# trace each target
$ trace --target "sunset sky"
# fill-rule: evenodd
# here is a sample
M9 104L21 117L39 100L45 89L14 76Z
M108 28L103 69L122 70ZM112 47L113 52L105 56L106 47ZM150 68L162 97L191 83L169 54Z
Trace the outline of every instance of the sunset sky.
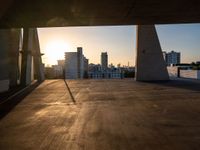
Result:
M128 61L130 65L135 65L135 44L136 32L135 26L102 26L100 27L74 27L52 28L39 28L38 30L41 50L45 55L43 57L43 62L47 65L51 65L56 64L58 59L64 59L64 52L76 51L76 47L83 47L83 51L84 55L88 58L90 63L100 63L100 56L101 52L108 52L109 60L109 64L112 63L116 65L119 63L123 65L128 65ZM180 52L182 56L182 62L200 61L200 24L181 24L177 25L157 25L156 27L158 35L160 40L161 46L163 50L168 51L174 50Z

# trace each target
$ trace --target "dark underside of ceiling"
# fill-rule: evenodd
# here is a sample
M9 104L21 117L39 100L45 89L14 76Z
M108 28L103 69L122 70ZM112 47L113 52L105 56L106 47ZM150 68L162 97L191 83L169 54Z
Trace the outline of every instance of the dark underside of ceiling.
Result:
M0 28L23 27L47 27L70 26L89 26L112 25L125 25L148 24L160 24L183 23L200 23L200 0L1 0L0 9Z

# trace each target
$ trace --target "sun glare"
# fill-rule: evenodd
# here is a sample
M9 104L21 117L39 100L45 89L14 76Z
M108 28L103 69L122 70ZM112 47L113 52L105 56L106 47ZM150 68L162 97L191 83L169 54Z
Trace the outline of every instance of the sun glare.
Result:
M45 57L47 58L48 62L48 64L56 64L57 62L57 60L62 59L64 59L64 53L69 50L69 46L67 42L60 40L52 40L52 41L47 43L46 45L45 52Z

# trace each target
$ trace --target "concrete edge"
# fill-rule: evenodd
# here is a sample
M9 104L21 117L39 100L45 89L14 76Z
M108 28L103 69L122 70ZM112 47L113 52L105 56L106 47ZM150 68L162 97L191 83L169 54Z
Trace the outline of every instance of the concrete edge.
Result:
M43 82L35 82L30 85L18 91L14 94L9 96L7 99L3 100L0 104L0 119L1 119L5 116L20 102L29 94Z

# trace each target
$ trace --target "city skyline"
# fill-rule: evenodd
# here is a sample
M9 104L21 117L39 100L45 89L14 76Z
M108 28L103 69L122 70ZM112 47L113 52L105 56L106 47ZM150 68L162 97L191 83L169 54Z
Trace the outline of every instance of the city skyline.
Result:
M64 53L71 51L76 51L76 47L83 47L84 52L90 61L90 63L100 63L100 53L106 51L109 56L109 64L111 63L115 65L119 64L127 65L129 61L130 66L135 65L135 57L136 49L135 51L136 43L136 33L135 26L115 26L97 27L91 26L93 27L75 27L53 28L39 28L38 30L40 42L41 51L46 54L43 57L43 63L51 65L56 64L58 59L64 59ZM156 27L162 50L168 52L172 50L179 52L181 52L182 56L181 63L187 63L200 60L200 47L199 43L200 35L200 24L180 24L178 25L156 25Z

